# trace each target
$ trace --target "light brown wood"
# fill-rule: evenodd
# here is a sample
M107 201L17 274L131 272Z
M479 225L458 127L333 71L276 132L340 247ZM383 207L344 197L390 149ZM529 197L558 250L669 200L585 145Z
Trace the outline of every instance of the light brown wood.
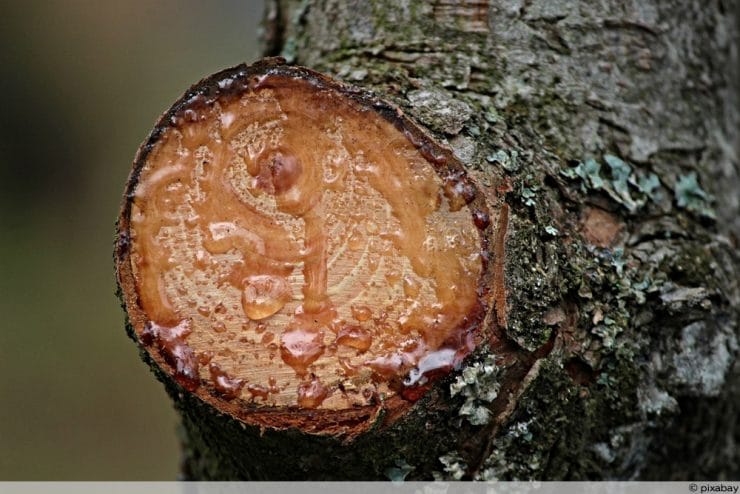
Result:
M186 390L207 389L209 399L248 406L338 410L367 406L420 385L457 364L475 346L474 332L486 308L480 297L486 292L487 263L484 257L488 216L477 191L448 152L432 147L424 136L399 114L390 118L323 79L324 87L286 67L283 73L267 73L257 78L221 77L216 96L195 95L179 103L139 157L121 223L130 247L125 253L130 267L129 294L140 312L135 329L154 356L163 359Z

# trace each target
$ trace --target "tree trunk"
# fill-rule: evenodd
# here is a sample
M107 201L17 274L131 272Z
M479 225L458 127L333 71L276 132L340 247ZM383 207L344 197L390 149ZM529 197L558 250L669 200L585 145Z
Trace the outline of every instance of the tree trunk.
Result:
M178 385L143 351L142 355L164 383L183 419L184 477L194 479L740 479L740 366L737 361L740 295L737 243L740 232L739 214L737 14L734 2L674 0L575 2L546 0L436 1L281 1L268 2L264 51L366 88L395 104L449 146L498 215L493 261L505 274L505 302L495 301L495 336L398 416L380 417L369 430L350 437L249 425L219 412Z

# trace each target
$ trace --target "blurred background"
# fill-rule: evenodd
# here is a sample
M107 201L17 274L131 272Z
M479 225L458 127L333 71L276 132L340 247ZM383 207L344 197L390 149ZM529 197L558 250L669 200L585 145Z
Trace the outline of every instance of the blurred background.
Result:
M66 1L0 2L0 87L5 98L0 106L0 480L125 480L176 479L179 459L175 415L160 384L139 359L135 346L125 335L122 312L116 298L112 259L114 225L123 188L136 150L160 115L193 83L214 71L258 58L257 31L263 8L261 1L221 1L127 0L122 2Z

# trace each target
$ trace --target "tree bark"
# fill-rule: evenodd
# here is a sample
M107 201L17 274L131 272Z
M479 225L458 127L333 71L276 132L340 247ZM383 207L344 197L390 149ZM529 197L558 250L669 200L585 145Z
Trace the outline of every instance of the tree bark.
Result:
M375 428L351 439L251 427L215 411L173 382L143 353L169 391L183 420L184 477L195 479L740 479L740 366L737 361L740 294L737 244L740 233L738 139L737 7L733 2L674 0L576 2L545 0L437 1L280 1L267 2L264 51L363 87L393 102L450 147L498 211L506 227L497 234L506 255L497 260L505 271L506 301L498 316L501 341L482 346L452 375L440 381L403 416L378 421Z

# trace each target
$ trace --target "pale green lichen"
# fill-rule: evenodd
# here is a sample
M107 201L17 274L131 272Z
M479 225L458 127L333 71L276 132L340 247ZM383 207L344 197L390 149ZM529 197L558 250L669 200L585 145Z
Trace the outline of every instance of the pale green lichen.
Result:
M535 205L534 199L536 195L535 190L531 188L527 187L522 187L521 192L521 196L524 200L524 204L531 207Z
M483 468L475 475L475 480L490 481L494 480L514 478L515 479L519 477L513 470L526 470L530 472L537 472L541 467L541 463L539 455L535 454L529 455L527 462L511 462L507 455L508 449L519 443L529 443L533 440L533 435L530 429L531 424L531 420L517 422L511 425L501 434L495 439L491 455L484 460Z
M604 182L600 175L601 167L597 161L591 158L579 163L575 168L568 168L562 169L560 173L564 176L571 179L579 178L582 180L581 191L585 193L588 188L595 189L600 189L604 187Z
M674 193L678 206L699 215L714 219L716 218L716 214L709 204L713 198L701 188L697 180L697 175L694 171L687 175L680 176L675 186Z
M466 399L459 411L459 415L464 417L473 425L483 425L488 423L492 417L487 405L497 397L500 387L498 380L500 369L495 363L495 357L488 355L483 362L477 362L463 370L454 383L450 385L451 396L461 395Z
M603 158L611 170L612 181L611 182L612 187L617 197L617 202L620 202L626 206L628 210L633 211L637 209L637 204L630 195L629 186L629 180L632 170L623 160L611 154L607 154Z
M660 181L656 174L650 173L644 175L639 175L636 182L631 182L644 194L649 197L654 197L660 185Z
M665 274L657 262L643 263L644 253L620 248L610 249L576 244L568 246L568 251L564 256L569 290L574 290L579 298L579 325L588 331L589 335L583 348L592 347L584 353L585 362L593 369L607 374L601 374L605 380L600 382L606 389L606 395L619 399L619 390L615 387L617 383L607 379L608 367L624 359L629 364L634 347L626 336L630 334L632 329L649 321L649 315L631 310L646 303L648 295L659 292L665 281Z
M616 248L613 252L613 256L611 262L612 265L615 269L618 275L621 276L623 275L625 264L626 266L626 261L623 256L625 251L621 248Z
M467 465L460 455L455 450L440 457L439 460L444 466L443 472L447 475L437 472L433 472L434 480L444 480L448 479L457 480L461 480L465 474L468 467Z
M511 172L515 172L519 170L521 165L518 160L518 153L516 150L512 150L508 153L501 149L491 154L486 157L486 161L490 163L497 163L507 171Z
M609 169L609 177L602 176L602 165L593 158L589 158L579 163L576 167L563 169L560 173L564 176L571 179L581 178L581 190L585 193L588 189L603 191L617 203L626 208L629 212L633 213L644 206L650 198L657 202L660 182L657 176L652 173L639 173L633 170L631 166L617 156L610 154L605 154L604 159Z
M617 335L623 331L623 328L618 324L616 320L608 316L603 319L603 324L599 324L592 329L592 333L601 337L603 344L606 349L613 349L615 345Z
M390 480L394 482L403 482L406 478L410 472L412 472L415 468L407 463L405 459L400 458L395 460L395 466L386 468L384 472L385 476Z
M578 292L581 298L591 301L593 289L607 296L602 296L602 300L597 303L589 302L583 305L584 314L598 310L599 318L593 318L592 334L600 338L605 350L612 352L618 350L618 336L626 331L630 325L630 315L626 307L629 300L640 306L645 303L647 294L657 292L665 280L655 272L655 266L646 269L627 256L622 248L611 249L594 249L594 264L587 267L588 277L583 280Z

